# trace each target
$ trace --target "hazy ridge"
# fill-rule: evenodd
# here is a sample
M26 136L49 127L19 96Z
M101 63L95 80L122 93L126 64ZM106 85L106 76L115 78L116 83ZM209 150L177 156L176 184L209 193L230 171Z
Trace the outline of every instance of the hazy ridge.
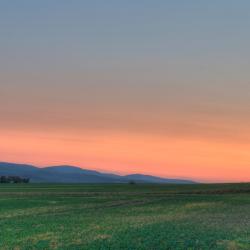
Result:
M31 182L46 183L126 183L132 181L139 183L169 183L190 184L195 183L191 180L179 179L161 178L156 176L137 174L126 175L124 176L108 173L102 173L94 170L82 169L78 167L74 166L63 165L57 166L52 166L41 168L32 165L11 163L4 162L0 162L0 176L17 176L29 178Z

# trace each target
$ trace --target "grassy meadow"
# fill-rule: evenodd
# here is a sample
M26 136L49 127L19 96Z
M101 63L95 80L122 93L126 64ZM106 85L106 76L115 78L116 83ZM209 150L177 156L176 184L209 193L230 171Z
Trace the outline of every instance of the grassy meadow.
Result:
M250 184L192 185L156 185L132 184L74 185L40 184L0 184L0 249L112 249L116 250L123 249L191 249L250 249Z

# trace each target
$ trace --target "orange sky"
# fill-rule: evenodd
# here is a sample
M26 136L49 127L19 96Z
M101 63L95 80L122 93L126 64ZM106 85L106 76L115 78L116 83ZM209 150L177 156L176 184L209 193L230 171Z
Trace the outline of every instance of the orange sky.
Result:
M104 1L44 1L19 1L18 5L9 1L0 1L0 160L21 163L30 163L40 166L56 164L69 164L87 168L120 173L142 173L170 177L179 177L211 182L250 181L250 35L249 31L250 15L250 2L244 1L201 1L153 1Z
M236 143L231 140L217 141L208 138L205 140L196 137L157 135L151 135L140 133L130 133L126 132L122 133L108 131L104 132L92 131L48 131L43 133L38 131L31 131L15 132L7 130L0 133L1 139L0 151L3 156L5 161L30 163L42 166L54 164L70 164L80 166L84 168L96 169L102 171L109 171L123 174L130 173L138 173L153 174L168 177L180 177L189 178L200 181L212 182L239 181L249 181L250 172L249 167L250 160L248 143Z
M178 177L210 182L250 181L250 136L249 95L247 79L243 79L235 85L235 78L227 79L227 84L214 75L206 76L197 74L195 81L187 83L183 76L173 75L167 76L160 70L161 75L147 70L135 72L126 78L127 70L122 70L112 73L112 70L90 72L80 71L51 72L51 71L32 73L5 73L1 75L3 81L9 84L1 85L0 111L2 119L0 125L0 160L21 163L29 163L40 166L59 164L69 164L91 169L124 174L131 173L139 173L152 174L167 177ZM209 81L218 81L217 85L208 85ZM232 89L225 89L226 85ZM200 80L204 83L199 86Z

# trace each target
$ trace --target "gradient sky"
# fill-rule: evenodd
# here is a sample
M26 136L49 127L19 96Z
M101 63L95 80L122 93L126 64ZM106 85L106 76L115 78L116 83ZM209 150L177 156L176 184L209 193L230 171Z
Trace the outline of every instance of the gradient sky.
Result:
M62 0L1 0L0 5L0 161L6 161L35 164L41 166L56 164L69 164L97 170L120 173L140 173L151 174L167 177L180 177L209 182L250 181L250 16L250 0L220 0L216 1L198 0L153 0L129 0L125 1L115 0L74 0L70 1Z

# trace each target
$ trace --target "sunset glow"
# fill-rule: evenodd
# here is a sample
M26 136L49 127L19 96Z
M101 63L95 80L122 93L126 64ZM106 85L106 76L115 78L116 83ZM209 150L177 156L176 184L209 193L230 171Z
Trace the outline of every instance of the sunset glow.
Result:
M123 174L136 173L150 174L165 177L178 177L205 182L250 182L250 54L249 45L250 3L248 10L237 2L225 11L222 2L216 5L200 4L193 1L179 5L169 1L158 1L152 6L153 1L146 1L143 6L137 1L99 1L75 1L70 5L65 1L54 1L39 1L35 4L30 1L25 1L14 6L6 1L0 5L1 40L0 45L0 161L35 164L40 167L51 165L67 164L89 169Z

